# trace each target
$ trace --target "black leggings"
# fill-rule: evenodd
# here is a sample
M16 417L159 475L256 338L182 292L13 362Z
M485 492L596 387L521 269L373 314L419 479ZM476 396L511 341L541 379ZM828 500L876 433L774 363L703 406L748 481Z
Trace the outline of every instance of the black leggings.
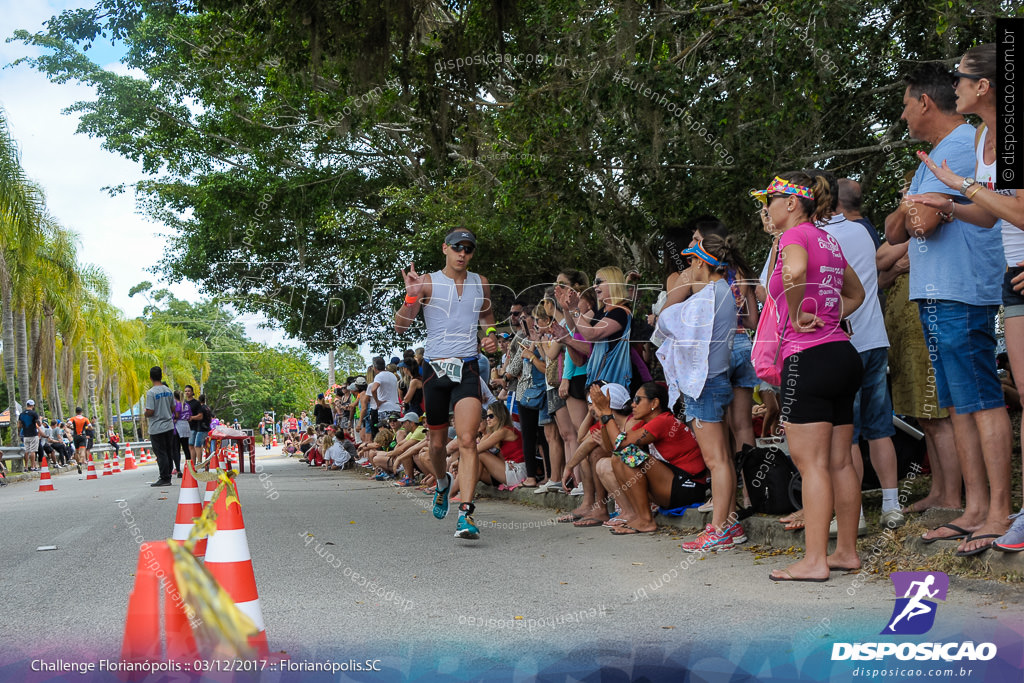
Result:
M538 425L539 411L519 405L520 424L523 441L523 450L528 478L540 478L543 474L538 466L537 451L539 445L542 449L545 468L550 469L548 457L548 446L543 428Z

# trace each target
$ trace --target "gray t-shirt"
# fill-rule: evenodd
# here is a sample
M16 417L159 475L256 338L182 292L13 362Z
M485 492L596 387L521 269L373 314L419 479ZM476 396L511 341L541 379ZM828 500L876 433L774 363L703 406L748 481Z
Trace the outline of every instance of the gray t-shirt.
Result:
M147 392L145 396L145 409L154 411L153 415L148 418L150 434L161 434L173 430L173 394L169 388L163 385L154 385Z
M715 312L714 323L709 352L708 378L729 372L733 342L736 331L737 309L735 298L727 281L723 279L712 282L715 298Z

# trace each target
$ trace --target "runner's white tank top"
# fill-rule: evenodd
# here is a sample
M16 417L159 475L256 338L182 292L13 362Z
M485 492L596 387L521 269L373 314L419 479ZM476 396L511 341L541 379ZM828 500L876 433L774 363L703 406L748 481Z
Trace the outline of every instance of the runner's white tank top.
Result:
M485 302L480 277L474 273L468 273L460 297L453 280L440 271L431 273L431 293L429 301L423 308L427 337L424 347L424 357L433 360L443 358L471 358L478 356L478 342L479 316Z
M1015 267L1019 262L1024 261L1024 231L1005 220L1000 220L999 225L1001 232L1005 259L1008 267ZM987 188L1003 195L1016 196L1016 190L995 190L994 185L997 170L995 161L991 164L984 164L984 148L988 130L987 126L982 132L977 145L976 154L977 163L975 179Z

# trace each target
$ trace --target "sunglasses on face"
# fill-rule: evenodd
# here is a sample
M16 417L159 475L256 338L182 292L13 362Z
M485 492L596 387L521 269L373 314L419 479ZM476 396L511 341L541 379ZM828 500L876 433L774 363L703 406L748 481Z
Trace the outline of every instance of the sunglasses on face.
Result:
M952 77L953 87L956 88L959 84L961 78L965 78L971 80L977 81L987 77L978 75L968 74L963 73L957 70L953 72Z
M461 253L464 252L469 255L473 254L475 250L475 245L468 245L460 244L450 245L450 248L457 253Z
M649 400L649 397L643 396L638 394L633 398L632 402L634 405L638 404L643 400Z
M496 417L492 414L487 414L486 417L488 419L493 419Z
M606 280L599 278L595 278L593 282L595 286L598 286L605 283L607 281Z

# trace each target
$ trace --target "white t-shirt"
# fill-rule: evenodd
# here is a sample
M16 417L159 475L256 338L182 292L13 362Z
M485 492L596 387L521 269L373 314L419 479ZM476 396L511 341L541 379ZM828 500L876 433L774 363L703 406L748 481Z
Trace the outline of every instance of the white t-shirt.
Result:
M1001 234L1005 259L1007 267L1016 267L1019 262L1024 261L1024 231L1003 218L998 224ZM978 182L987 188L1003 195L1016 196L1016 190L995 190L994 182L997 169L996 162L985 164L983 152L988 131L987 127L981 132L976 150L977 165L975 177ZM973 195L974 189L968 192Z
M381 371L375 376L374 381L378 386L376 390L376 394L379 398L377 409L379 413L400 411L399 396L398 379L396 375L388 371Z
M862 283L865 293L864 301L858 309L848 316L853 329L851 342L859 353L879 348L888 348L889 344L877 290L877 271L875 257L875 245L862 224L846 219L843 214L838 213L820 227L836 239L848 263Z
M325 459L333 461L334 465L340 467L347 463L351 456L349 452L342 446L340 442L336 440L327 450L324 455Z

